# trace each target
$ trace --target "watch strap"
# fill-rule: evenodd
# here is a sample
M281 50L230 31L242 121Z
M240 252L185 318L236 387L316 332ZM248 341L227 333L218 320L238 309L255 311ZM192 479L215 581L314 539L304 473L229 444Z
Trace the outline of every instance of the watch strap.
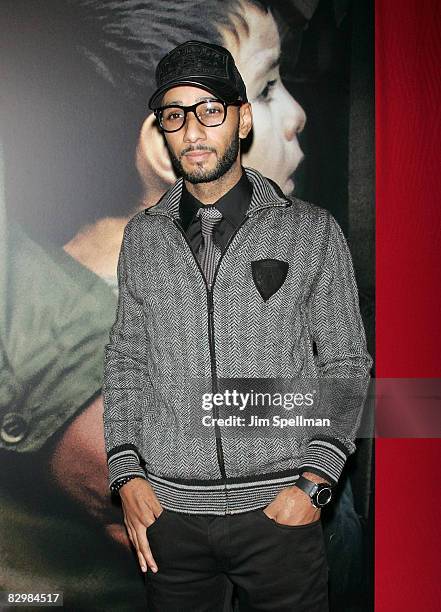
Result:
M318 487L316 483L312 481L301 475L300 475L298 479L295 481L295 485L297 486L306 493L312 498Z

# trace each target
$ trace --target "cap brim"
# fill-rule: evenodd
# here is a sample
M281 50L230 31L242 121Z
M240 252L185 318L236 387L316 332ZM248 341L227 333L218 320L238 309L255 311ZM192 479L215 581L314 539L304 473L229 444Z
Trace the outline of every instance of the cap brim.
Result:
M174 80L164 84L156 90L149 100L148 107L153 110L161 106L162 97L165 92L170 89L182 85L188 85L203 88L216 97L221 99L227 103L236 101L239 96L238 92L233 88L232 88L230 83L224 82L219 79L215 79L208 77L186 77L185 79L179 80Z

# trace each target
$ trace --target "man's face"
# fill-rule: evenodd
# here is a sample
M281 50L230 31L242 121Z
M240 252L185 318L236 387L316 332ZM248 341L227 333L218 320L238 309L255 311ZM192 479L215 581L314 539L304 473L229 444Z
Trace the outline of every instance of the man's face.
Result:
M199 122L193 113L188 112L185 123L181 129L175 132L165 133L165 137L171 160L176 173L191 183L211 182L220 178L238 161L241 134L244 127L241 120L241 112L238 107L228 106L225 120L220 126L206 127ZM199 87L182 85L169 89L163 96L162 105L175 104L190 106L202 100L213 99L214 95Z
M278 183L286 195L293 191L294 183L291 176L303 158L303 153L300 147L297 136L304 126L306 119L305 112L286 89L281 81L279 71L280 39L276 23L271 13L267 14L244 0L242 4L242 15L244 22L239 20L235 21L238 37L234 36L230 30L222 30L224 44L231 52L247 88L248 99L252 103L253 117L253 141L249 151L243 154L242 161L244 165L253 167Z

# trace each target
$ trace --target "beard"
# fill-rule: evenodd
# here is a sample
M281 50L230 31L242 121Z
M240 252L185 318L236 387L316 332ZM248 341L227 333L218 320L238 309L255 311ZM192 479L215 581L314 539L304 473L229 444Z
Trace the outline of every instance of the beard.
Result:
M211 182L219 179L230 169L236 160L240 150L240 145L239 128L237 128L231 140L222 156L217 159L217 163L213 169L209 170L204 169L202 163L197 163L195 168L189 172L184 169L180 160L181 156L190 151L196 151L196 150L217 152L213 148L205 146L197 146L193 148L189 148L185 149L179 159L167 145L169 152L172 165L178 176L182 176L185 180L193 184Z

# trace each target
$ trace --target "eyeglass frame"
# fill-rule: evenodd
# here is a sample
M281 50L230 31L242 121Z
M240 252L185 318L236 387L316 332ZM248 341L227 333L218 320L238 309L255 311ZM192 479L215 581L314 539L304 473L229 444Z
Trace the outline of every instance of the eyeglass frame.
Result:
M218 127L224 123L227 116L227 110L228 106L242 106L245 101L239 100L229 103L217 98L207 98L192 105L186 106L175 104L171 104L156 108L153 111L157 120L161 130L166 133L173 133L178 131L183 128L186 122L188 113L192 111L194 115L199 123L205 127L211 128L212 127ZM210 126L205 125L199 118L196 112L196 107L202 104L206 104L208 102L218 102L222 104L224 108L224 115L221 123ZM179 128L172 130L166 130L162 125L160 116L160 112L168 108L178 108L184 111L184 119L181 126Z

